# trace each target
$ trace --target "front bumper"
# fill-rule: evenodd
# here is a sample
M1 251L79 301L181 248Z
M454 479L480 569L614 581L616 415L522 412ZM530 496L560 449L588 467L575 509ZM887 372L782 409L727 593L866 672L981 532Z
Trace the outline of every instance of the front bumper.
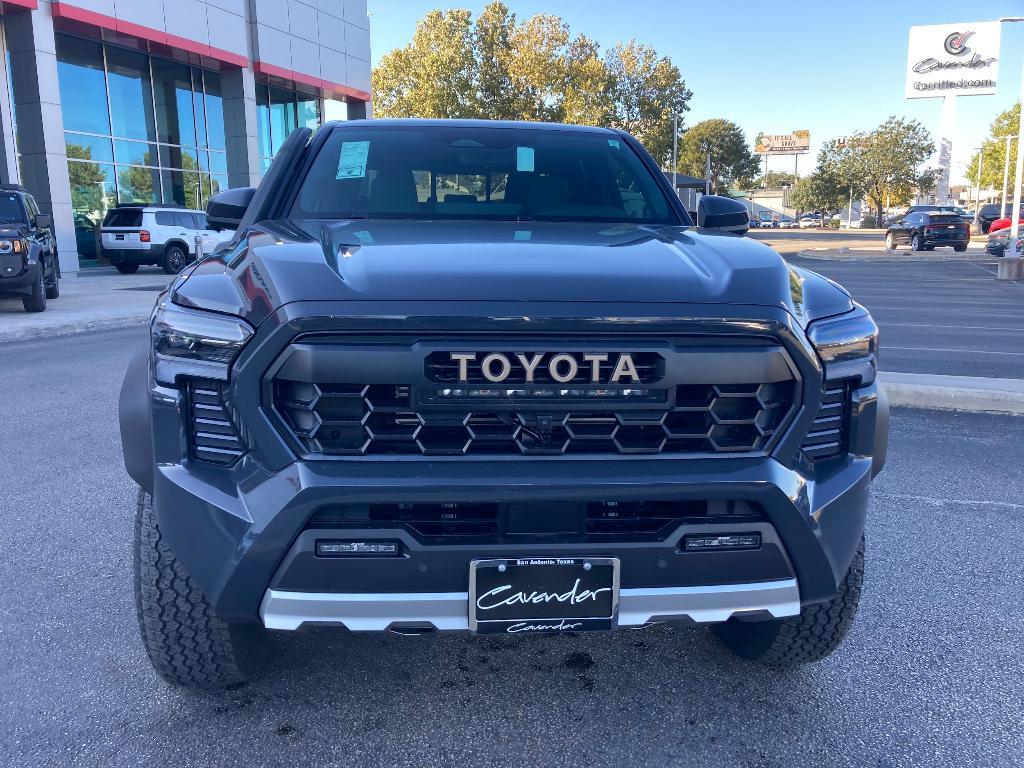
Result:
M230 468L188 460L187 404L182 391L153 385L143 356L132 365L122 396L122 433L129 472L152 494L162 535L222 619L292 629L307 623L337 623L353 629L400 628L406 624L458 629L467 627L469 562L474 558L549 555L615 556L621 561L621 626L666 619L718 621L738 613L780 617L834 596L860 543L867 509L870 484L884 457L886 408L876 384L852 391L847 453L815 463L802 456L799 445L814 418L821 396L812 392L773 451L748 455L532 457L509 459L381 456L332 461L296 459L260 406L257 386L240 388L231 406L245 412L245 440L253 449ZM361 534L402 541L402 558L318 558L315 553L316 536L337 537L330 529L308 527L317 509L330 504L545 503L585 500L745 501L764 512L755 529L763 535L761 548L735 552L688 552L678 544L685 532L749 530L751 523L688 525L659 542L594 542L558 538L506 541L491 544L423 543L403 528L375 528ZM265 352L254 346L244 362L263 377L281 351L278 346ZM813 361L809 357L801 372L813 383ZM361 532L347 527L344 537L360 537Z
M30 296L37 280L38 272L41 266L38 261L32 260L27 263L18 274L7 276L0 272L0 297L9 296Z

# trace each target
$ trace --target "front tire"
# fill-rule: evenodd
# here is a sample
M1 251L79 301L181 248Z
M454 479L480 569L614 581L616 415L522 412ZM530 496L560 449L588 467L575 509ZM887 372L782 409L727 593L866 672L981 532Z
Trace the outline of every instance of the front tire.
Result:
M187 252L179 246L175 245L171 245L165 250L162 267L166 274L175 275L181 272L187 264L188 256Z
M912 251L923 251L921 239L919 235L915 233L912 237L911 242L911 247Z
M230 624L216 617L205 595L190 577L161 536L149 493L140 489L136 516L134 569L137 618L147 654L156 671L169 683L195 689L212 690L235 687L244 684L258 672L266 655L267 643L266 631L257 624Z
M958 244L954 246L954 252L965 252L969 246L966 242L962 244Z
M45 295L47 299L54 299L58 298L60 294L59 281L60 278L58 265L55 263L53 270L52 283L46 286L45 291Z
M799 616L763 622L742 622L732 619L713 628L725 647L741 658L771 666L786 667L816 662L826 657L839 647L851 627L859 605L864 575L864 543L863 538L836 597L829 601L804 607Z
M887 250L896 250L897 245L893 236L892 233L887 233L885 239L885 246Z
M115 267L120 274L133 274L137 272L140 264L132 262L125 262L121 261L114 264Z
M47 305L47 292L44 286L43 271L42 263L40 263L36 279L32 287L32 292L30 296L23 297L23 306L25 311L34 313L46 311Z

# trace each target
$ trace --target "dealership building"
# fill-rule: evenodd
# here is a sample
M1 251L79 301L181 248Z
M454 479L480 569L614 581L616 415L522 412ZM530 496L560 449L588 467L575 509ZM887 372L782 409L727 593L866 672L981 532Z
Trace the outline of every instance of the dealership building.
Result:
M23 184L52 217L64 276L95 262L94 228L109 208L119 203L150 202L202 208L210 195L223 188L256 185L288 133L298 126L315 127L325 120L366 118L370 105L370 46L366 0L70 0L2 0L3 85L0 89L0 182Z

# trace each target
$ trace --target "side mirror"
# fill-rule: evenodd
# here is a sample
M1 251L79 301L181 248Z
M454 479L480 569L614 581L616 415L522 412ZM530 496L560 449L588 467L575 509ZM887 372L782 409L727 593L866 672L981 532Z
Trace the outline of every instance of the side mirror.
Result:
M214 230L236 230L255 194L255 187L230 189L219 193L210 198L207 205L207 218L209 227Z
M699 199L697 214L697 224L699 228L739 234L745 234L749 228L749 211L743 202L723 196L705 195Z
M40 213L35 216L35 227L42 229L51 229L53 225L52 217L48 214Z

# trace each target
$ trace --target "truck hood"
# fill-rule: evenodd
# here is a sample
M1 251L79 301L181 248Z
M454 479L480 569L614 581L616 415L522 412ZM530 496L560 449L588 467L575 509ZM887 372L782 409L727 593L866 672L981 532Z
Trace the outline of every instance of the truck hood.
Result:
M192 306L239 315L256 325L279 307L295 301L451 301L629 303L747 304L786 308L796 316L807 313L808 280L816 302L828 305L826 315L847 311L853 306L844 291L811 273L794 270L771 248L748 238L678 227L658 227L623 224L377 220L351 220L334 222L268 221L248 229L196 266L175 288L175 301Z

